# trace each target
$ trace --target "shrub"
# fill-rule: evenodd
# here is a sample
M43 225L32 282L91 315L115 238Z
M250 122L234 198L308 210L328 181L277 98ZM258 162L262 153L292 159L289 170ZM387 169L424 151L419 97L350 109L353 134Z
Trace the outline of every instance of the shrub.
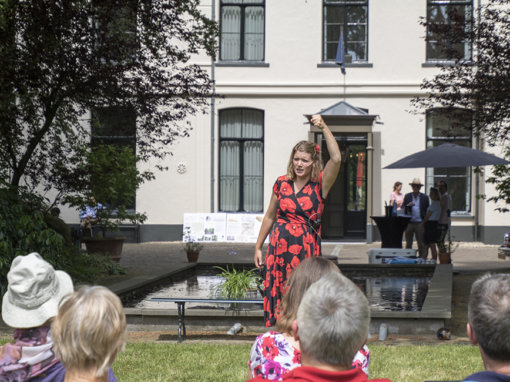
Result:
M0 291L3 296L7 286L7 276L12 260L17 256L37 252L56 269L63 270L69 273L73 278L75 282L92 282L95 278L103 275L121 272L121 268L106 259L99 260L94 256L80 253L79 249L73 246L59 233L47 225L45 218L48 214L49 208L41 197L32 193L21 187L14 187L0 182L0 243Z

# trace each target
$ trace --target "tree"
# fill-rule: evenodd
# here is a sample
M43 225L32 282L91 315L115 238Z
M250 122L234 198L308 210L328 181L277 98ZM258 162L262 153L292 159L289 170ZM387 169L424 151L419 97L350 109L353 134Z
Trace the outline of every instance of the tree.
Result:
M171 154L169 147L179 137L187 135L191 126L183 124L187 117L200 111L206 106L213 85L206 70L189 62L192 55L204 52L214 57L217 26L199 11L199 0L63 0L8 0L0 8L0 65L2 72L0 79L0 177L12 185L26 184L30 188L56 189L64 195L70 187L75 188L87 175L82 170L86 158L82 150L90 150L92 140L90 128L94 112L113 107L117 110L129 110L136 118L135 130L137 159L143 161L153 158L162 159Z
M454 6L447 12L451 23L439 24L422 19L421 23L427 30L427 36L433 36L442 45L444 55L453 59L445 65L442 65L439 74L422 82L421 89L426 91L426 96L415 97L412 101L416 112L438 107L449 109L454 113L457 109L471 110L473 116L472 133L483 138L490 146L507 144L510 131L510 10L507 0L487 0L476 12L470 20L465 14L457 13ZM500 195L487 199L494 202L503 201L510 202L510 166L496 166L494 176L488 178L487 182L495 184ZM457 47L467 42L472 44L473 58L469 59L459 58ZM503 212L508 209L498 207L498 211ZM505 154L510 159L510 150ZM450 132L444 131L445 136Z
M506 206L494 208L497 212L509 212L510 210L507 206L510 206L510 166L500 165L496 165L490 177L486 177L486 183L493 184L495 185L495 188L498 193L497 195L487 198L487 200L491 202L498 203L501 201L505 203ZM510 149L508 149L506 153L506 157L510 160ZM486 195L482 195L483 198L486 198Z

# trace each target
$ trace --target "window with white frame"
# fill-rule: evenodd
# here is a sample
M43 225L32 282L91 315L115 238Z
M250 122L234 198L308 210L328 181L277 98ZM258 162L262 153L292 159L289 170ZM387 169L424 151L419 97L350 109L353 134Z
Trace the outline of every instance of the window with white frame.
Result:
M221 0L220 7L220 42L220 60L225 61L264 61L265 0Z
M427 148L434 147L447 142L472 148L472 112L468 110L458 109L439 109L432 109L427 112L426 119ZM457 167L453 168L427 168L426 173L426 189L428 194L429 188L437 184L440 180L444 180L448 186L448 192L452 198L452 213L459 215L471 213L471 167Z
M221 110L219 114L219 210L225 212L263 212L263 166L264 130L263 125L264 113L260 110L243 108Z
M323 61L330 61L335 60L341 30L343 34L346 58L346 62L366 62L368 59L368 0L323 0Z
M428 24L426 40L426 57L427 61L470 60L472 56L472 45L468 34L472 27L473 4L473 0L427 0L427 24Z

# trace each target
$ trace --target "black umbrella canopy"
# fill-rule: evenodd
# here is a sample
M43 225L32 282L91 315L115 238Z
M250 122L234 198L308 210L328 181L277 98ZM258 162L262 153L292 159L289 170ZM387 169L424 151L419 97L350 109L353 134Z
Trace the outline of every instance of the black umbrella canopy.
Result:
M438 146L415 153L405 157L383 168L386 169L415 168L442 168L476 166L497 165L508 165L510 162L491 154L478 150L449 143L445 143Z

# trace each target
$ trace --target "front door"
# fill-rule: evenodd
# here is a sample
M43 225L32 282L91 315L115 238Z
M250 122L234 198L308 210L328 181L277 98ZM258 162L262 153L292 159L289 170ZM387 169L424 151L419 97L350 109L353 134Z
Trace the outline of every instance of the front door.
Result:
M342 163L340 171L336 180L328 195L322 219L322 237L326 240L360 240L366 238L366 205L367 191L366 187L367 161L366 149L367 143L367 135L351 135L343 134L335 136L342 154ZM325 164L329 158L325 141L323 139L322 146L323 160Z

